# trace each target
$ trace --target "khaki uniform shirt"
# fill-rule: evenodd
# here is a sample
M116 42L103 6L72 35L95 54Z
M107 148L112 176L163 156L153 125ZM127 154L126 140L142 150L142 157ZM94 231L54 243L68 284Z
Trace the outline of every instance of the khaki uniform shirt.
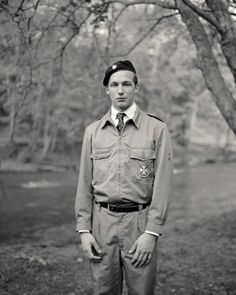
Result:
M91 231L92 210L94 199L98 202L118 203L125 202L133 202L141 204L150 203L147 225L146 230L160 235L167 215L168 201L171 186L173 166L172 148L169 133L166 124L159 120L146 114L137 107L134 117L126 122L125 128L120 136L111 118L110 111L99 120L93 123L86 128L84 136L81 154L80 169L78 186L75 207L77 222L77 231L84 230Z

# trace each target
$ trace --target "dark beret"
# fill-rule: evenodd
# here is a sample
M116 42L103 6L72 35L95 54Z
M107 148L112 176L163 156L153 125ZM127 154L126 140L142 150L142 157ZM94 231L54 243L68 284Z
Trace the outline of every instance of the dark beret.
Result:
M135 75L136 73L136 71L132 63L128 60L123 60L125 61L118 61L114 63L109 67L107 69L105 72L105 76L103 80L103 85L106 86L107 86L110 78L112 74L116 72L121 70L125 70L133 72Z

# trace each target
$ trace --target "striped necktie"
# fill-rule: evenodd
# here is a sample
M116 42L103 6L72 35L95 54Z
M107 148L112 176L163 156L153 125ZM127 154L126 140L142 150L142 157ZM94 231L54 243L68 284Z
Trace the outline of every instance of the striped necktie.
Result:
M116 117L118 120L117 128L119 132L120 134L122 130L123 130L124 126L124 121L123 119L125 115L125 113L120 113L122 112L118 113Z

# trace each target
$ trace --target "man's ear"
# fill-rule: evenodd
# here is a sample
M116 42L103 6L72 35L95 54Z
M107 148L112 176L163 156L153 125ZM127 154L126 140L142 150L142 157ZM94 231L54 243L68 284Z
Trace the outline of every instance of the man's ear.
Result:
M107 87L105 88L106 94L110 95L108 94L111 94L109 92L109 88Z
M139 83L138 82L135 86L135 93L137 93L140 87Z

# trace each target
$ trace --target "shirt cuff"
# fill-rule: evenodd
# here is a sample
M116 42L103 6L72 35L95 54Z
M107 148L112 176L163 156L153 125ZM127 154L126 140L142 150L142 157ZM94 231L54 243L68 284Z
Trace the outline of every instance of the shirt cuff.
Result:
M87 230L80 230L78 231L79 235L81 233L89 233L89 231Z
M146 231L144 232L158 237L160 236L160 234L150 231Z

